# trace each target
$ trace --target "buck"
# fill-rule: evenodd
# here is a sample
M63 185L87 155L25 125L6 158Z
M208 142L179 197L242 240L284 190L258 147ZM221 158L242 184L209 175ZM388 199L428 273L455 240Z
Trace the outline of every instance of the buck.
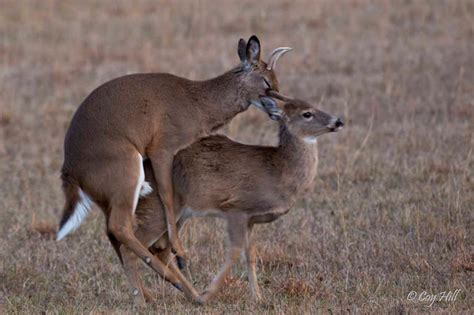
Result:
M260 59L261 46L257 36L252 36L247 42L241 38L238 44L239 66L216 78L205 81L194 81L163 73L127 75L110 81L97 88L84 100L76 112L65 137L64 150L64 163L60 172L66 201L57 237L59 241L79 226L90 210L92 202L97 204L105 214L108 236L120 259L129 251L147 263L152 269L185 293L188 298L195 299L197 293L177 269L173 272L150 252L134 235L134 213L140 193L150 193L150 187L144 185L143 160L148 160L152 167L156 183L156 189L163 204L171 246L179 257L186 257L178 237L173 199L172 168L174 156L180 150L225 124L237 114L247 109L249 105L270 90L278 90L278 83L274 70L277 59L291 48L280 47L274 50L266 63Z
M226 137L218 135L205 138L178 153L174 160L173 169L174 198L180 227L188 219L195 216L214 216L222 218L227 221L227 231L230 245L225 262L206 290L198 298L199 303L207 303L219 289L242 251L245 251L250 288L255 299L261 299L256 273L256 254L251 236L253 225L271 222L289 211L298 196L313 182L318 164L317 137L328 132L333 132L343 128L343 121L303 101L290 99L272 91L270 94L279 98L262 97L252 103L269 114L271 118L280 121L279 146L275 147L245 145L233 141ZM136 237L146 247L151 248L165 264L170 251L167 241L165 218L158 195L151 194L139 200L136 212L137 223ZM137 273L137 258L132 255L125 255L124 260L125 270L131 287L140 304L151 298L150 292L143 286ZM151 163L145 160L145 179L153 188L156 184ZM173 259L168 264L173 265Z

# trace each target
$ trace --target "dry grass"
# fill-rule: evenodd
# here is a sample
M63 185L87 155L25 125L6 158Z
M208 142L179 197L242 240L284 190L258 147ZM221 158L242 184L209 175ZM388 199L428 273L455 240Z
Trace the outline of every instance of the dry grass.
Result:
M143 312L196 313L335 313L344 312L375 313L438 312L469 313L473 312L474 119L474 5L473 1L298 1L227 1L169 2L23 1L2 1L0 13L0 251L0 313L128 313L134 311L121 268L105 236L102 216L96 210L79 231L61 243L51 237L63 203L58 174L62 161L62 141L73 112L84 97L100 83L125 73L163 71L195 79L211 78L237 64L236 41L253 33L259 34L266 52L279 45L293 46L296 50L282 59L278 69L282 92L320 104L327 111L345 116L347 128L340 133L323 137L320 142L320 168L314 191L283 218L270 225L257 227L259 280L266 300L257 306L250 301L244 266L239 265L216 302L202 308L190 304L176 291L148 272L146 280L157 293L156 301ZM191 256L191 272L200 290L222 263L224 252L222 224L212 220L196 220L185 229L184 239ZM261 114L252 110L237 118L225 131L238 140L255 143L274 143L275 126ZM405 299L410 291L437 293L461 288L456 302L436 302L429 309L425 303Z

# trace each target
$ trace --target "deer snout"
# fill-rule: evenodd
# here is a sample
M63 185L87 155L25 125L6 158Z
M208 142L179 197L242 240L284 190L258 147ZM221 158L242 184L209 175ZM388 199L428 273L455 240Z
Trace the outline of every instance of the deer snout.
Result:
M334 132L343 128L344 124L344 122L339 118L334 118L330 125L329 123L328 129L329 128L331 132Z
M339 118L338 118L335 123L335 125L336 129L340 129L343 128L344 124L342 120Z

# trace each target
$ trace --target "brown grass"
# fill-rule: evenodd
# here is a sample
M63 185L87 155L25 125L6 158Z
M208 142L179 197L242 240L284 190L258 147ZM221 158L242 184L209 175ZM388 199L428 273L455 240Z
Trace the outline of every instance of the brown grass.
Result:
M320 104L323 109L345 117L347 128L339 133L321 137L319 174L313 191L287 215L274 223L256 228L259 252L259 280L265 300L257 305L250 301L244 265L238 265L215 304L197 308L146 269L146 281L157 293L156 300L142 312L177 313L417 313L424 312L473 313L473 300L474 130L474 3L470 0L370 1L182 1L137 1L131 2L93 1L23 1L3 0L0 13L0 313L134 313L122 270L104 232L103 218L97 210L75 234L58 244L50 237L64 203L58 176L62 161L62 141L72 115L83 98L100 83L127 73L161 71L196 79L210 78L237 64L236 41L255 33L261 38L265 54L278 45L291 46L296 49L281 60L278 70L282 92ZM219 221L202 219L190 223L183 236L191 258L190 270L197 287L201 290L218 268L224 257L223 226ZM249 143L274 144L275 124L253 109L235 119L225 131L234 138ZM461 288L456 302L438 302L427 308L427 303L407 300L409 291L436 293Z

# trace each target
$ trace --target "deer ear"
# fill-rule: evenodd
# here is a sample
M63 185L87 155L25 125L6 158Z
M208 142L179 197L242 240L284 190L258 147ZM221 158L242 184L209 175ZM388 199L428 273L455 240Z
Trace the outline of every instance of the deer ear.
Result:
M247 43L246 50L246 61L253 65L258 64L260 61L260 56L261 48L259 40L254 34L253 36L251 36Z
M247 44L245 40L244 39L240 39L238 45L238 55L241 62L245 64L247 60L246 57L246 52Z
M263 109L269 115L272 120L281 120L282 118L282 111L277 104L278 103L274 99L269 97L264 96L259 98Z

